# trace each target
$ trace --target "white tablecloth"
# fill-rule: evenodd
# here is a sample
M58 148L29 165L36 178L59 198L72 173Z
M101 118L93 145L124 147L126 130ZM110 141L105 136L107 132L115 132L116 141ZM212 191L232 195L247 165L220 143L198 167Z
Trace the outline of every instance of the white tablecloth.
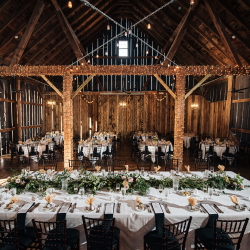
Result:
M190 141L192 137L190 136L184 136L184 147L189 148L190 146Z
M38 151L40 157L42 154L42 152L46 150L46 145L49 145L49 149L55 145L55 142L46 142L42 143L38 143L37 147L37 151ZM35 144L32 143L28 143L30 144L19 144L17 145L18 151L20 146L21 146L24 153L24 156L28 157L32 146Z
M93 152L95 145L93 145L90 143L88 144L79 144L78 147L78 153L82 150L83 153L85 157L91 158L90 157ZM107 148L108 145L110 153L111 151L112 144L105 143L98 146L102 147L101 148L101 152L100 150L101 155L101 159L103 155L103 152L105 152Z
M82 214L88 217L99 218L103 217L105 203L115 203L114 216L116 220L116 226L121 230L120 237L120 250L143 250L143 236L155 227L155 223L154 214L147 211L139 212L136 209L135 196L126 196L125 200L119 198L121 194L106 192L108 191L98 191L95 197L94 206L103 203L99 213L93 212L86 213L84 199L73 199L78 195L68 196L63 196L59 190L53 202L56 204L61 204L71 198L73 202L78 202L74 213L67 213L66 218L68 227L80 230L80 235L81 249L86 249L85 238L82 222ZM176 194L170 194L167 199L154 188L150 188L150 193L146 197L142 197L142 202L148 204L151 202L161 202L152 198L162 197L164 199L162 202L167 204L171 213L167 213L163 207L165 218L165 223L174 223L185 219L191 216L193 217L188 238L186 244L187 250L192 250L191 246L194 242L194 230L200 227L206 225L208 218L208 214L199 211L191 212L187 209L187 197ZM238 191L226 190L226 194L219 196L213 196L211 201L206 201L206 203L217 204L224 213L219 213L219 219L244 219L250 216L250 211L246 210L242 212L235 211L230 200L229 195L234 194L238 196L240 203L244 203L250 207L250 202L249 198L250 194L249 190ZM27 213L26 224L32 226L31 219L51 221L55 220L57 211L53 212L45 211L43 209L45 202L44 200L38 200L35 202L41 202L40 206L32 212ZM15 212L4 211L4 205L0 207L0 219L11 219L17 216ZM249 245L248 243L250 227L250 222L248 224L241 248L243 250L247 250ZM21 196L20 202L31 202L32 193L27 193ZM169 172L161 172L152 176L155 178L160 178L163 176L170 176ZM209 196L199 191L197 198L201 199ZM121 202L121 213L116 212L117 202ZM204 174L201 172L192 172L200 177ZM227 174L233 177L236 174L232 172L227 172ZM250 184L248 180L244 180L245 186Z

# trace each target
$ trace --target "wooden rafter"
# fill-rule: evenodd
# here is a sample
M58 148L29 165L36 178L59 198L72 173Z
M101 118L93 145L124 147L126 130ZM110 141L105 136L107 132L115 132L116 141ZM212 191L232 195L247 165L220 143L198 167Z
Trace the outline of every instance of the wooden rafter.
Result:
M20 6L18 6L18 9L12 13L13 14L9 16L0 26L0 32L4 29L12 22L14 18L18 17L24 10L26 10L29 5L35 1L33 0L29 0L31 1L27 1L24 3L20 4Z
M58 95L62 97L63 95L54 85L52 82L50 82L48 78L44 75L40 75L51 87L51 88L55 90Z
M236 65L237 64L240 66L242 66L242 64L234 47L226 32L225 28L220 18L213 5L214 3L209 0L205 0L205 4L209 13L218 32L225 45L227 50L231 55Z
M162 85L173 98L176 99L176 95L167 85L160 77L159 75L155 74L154 75L154 76Z
M190 8L187 12L184 20L182 18L182 26L180 27L178 32L169 50L163 63L165 66L173 59L175 54L181 43L192 20L194 16L196 7L198 6L199 2L199 0L197 0L193 6L190 6Z
M32 33L45 5L43 1L44 0L38 0L33 12L26 29L21 40L19 45L15 52L10 64L10 66L13 66L19 63L20 60L30 38Z
M233 100L232 103L239 103L246 102L250 102L250 98L244 98L246 99Z
M229 130L237 132L246 133L250 134L250 130L246 129L242 129L232 128Z
M58 5L56 0L51 0L55 8L57 17L66 36L75 54L77 59L79 60L82 58L83 54L83 53L80 48L76 38L76 36L71 27L69 23L63 13L59 5Z
M94 74L93 74L89 76L78 88L72 95L72 99L81 91L83 87L87 85L90 80L96 75Z
M209 74L207 75L201 80L190 90L188 92L185 96L185 99L189 96L198 88L210 77L212 76Z

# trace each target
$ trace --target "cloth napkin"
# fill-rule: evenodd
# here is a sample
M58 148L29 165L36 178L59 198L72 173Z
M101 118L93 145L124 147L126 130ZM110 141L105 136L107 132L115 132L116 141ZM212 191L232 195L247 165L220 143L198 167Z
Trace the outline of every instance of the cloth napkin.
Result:
M28 203L24 205L19 211L17 215L17 220L18 230L20 233L24 233L24 234L26 233L25 226L26 216L27 212L30 208L30 207L34 205L36 203Z
M160 203L152 203L153 210L155 215L155 219L156 233L158 234L162 234L162 226L164 223L164 214L162 209Z

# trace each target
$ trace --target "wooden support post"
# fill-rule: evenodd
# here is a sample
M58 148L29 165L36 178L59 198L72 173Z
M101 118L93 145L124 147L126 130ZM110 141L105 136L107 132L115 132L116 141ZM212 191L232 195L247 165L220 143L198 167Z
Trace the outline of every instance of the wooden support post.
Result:
M228 124L227 130L225 134L227 134L229 137L230 132L231 122L230 116L231 116L232 97L232 94L233 80L235 80L231 74L229 77L228 75L228 87L227 91L228 90L227 94L226 107L225 113L226 119L225 124Z
M72 77L71 75L67 75L63 77L63 120L64 140L64 167L68 167L69 165L68 160L72 160L73 158L73 101L71 97L72 95L72 88L73 90L72 83Z
M17 131L17 141L22 141L22 128L21 130L22 122L22 113L21 100L21 96L20 92L17 92L16 95L16 103L17 119L17 127L16 125ZM16 79L16 86L17 90L21 90L20 78L18 76Z
M185 106L185 84L186 76L178 73L176 75L176 89L175 110L175 116L174 135L174 159L178 159L179 161L179 170L183 169L182 168L183 162L183 148L184 130L184 126Z

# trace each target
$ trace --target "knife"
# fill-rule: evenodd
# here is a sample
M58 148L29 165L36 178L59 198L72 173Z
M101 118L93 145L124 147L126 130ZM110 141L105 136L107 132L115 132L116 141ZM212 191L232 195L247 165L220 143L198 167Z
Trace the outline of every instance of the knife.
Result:
M71 213L73 213L75 208L76 208L76 204L75 202L72 206L72 208L70 210Z
M120 208L121 204L120 201L117 205L117 213L120 213Z
M169 209L167 204L164 204L165 209L167 213L171 213Z
M213 204L215 209L220 213L225 213L215 204Z
M36 204L30 208L27 212L33 212L35 208L36 208L41 204L39 203Z

